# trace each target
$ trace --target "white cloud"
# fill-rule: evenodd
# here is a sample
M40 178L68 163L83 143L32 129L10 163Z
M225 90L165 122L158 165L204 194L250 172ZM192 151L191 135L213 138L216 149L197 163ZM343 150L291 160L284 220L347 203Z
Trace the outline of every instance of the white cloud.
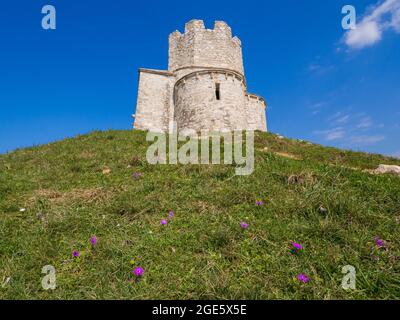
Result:
M342 116L336 119L336 122L341 124L344 123L345 123L349 120L350 116L349 115L346 115Z
M372 123L373 123L371 118L367 116L367 117L362 118L360 122L356 125L356 128L361 129L366 129L370 127L371 127Z
M318 102L313 104L309 107L313 109L318 109L326 105L326 103L324 102ZM400 115L400 112L397 113Z
M326 65L315 63L311 63L308 67L308 71L312 73L321 75L326 73L334 69L334 66L332 65Z
M351 136L349 139L350 144L363 145L374 144L381 141L385 139L385 136L383 135L358 135L354 136Z
M338 128L328 129L330 130L315 131L316 135L317 134L323 135L325 140L327 141L331 141L340 139L344 137L346 132L345 131L342 127L336 127Z
M357 49L372 45L377 42L381 39L381 35L382 33L377 23L373 21L362 23L357 25L357 29L352 30L347 33L345 37L345 41L347 45L353 48L357 48Z
M400 10L397 10L393 15L392 17L391 26L392 27L394 28L396 32L400 33Z
M399 158L400 160L400 151L394 153L390 156L396 157L394 158Z
M317 102L313 104L308 107L308 108L312 110L311 114L314 115L319 114L321 110L326 104L325 102Z
M366 14L361 21L362 22L356 24L356 28L348 31L344 36L344 41L346 45L353 49L359 49L373 45L382 39L382 33L387 30L392 29L400 34L400 0L386 0L374 6L369 10L369 14Z
M384 135L369 131L372 129L382 128L385 124L380 124L379 126L375 125L373 119L368 115L364 113L353 114L345 112L339 111L326 119L332 127L326 130L314 131L313 134L321 135L324 140L329 142L333 141L337 144L348 147L359 147L359 146L375 144L385 139Z
M333 124L339 125L339 126L344 124L347 123L350 118L351 118L350 114L344 114L340 111L338 112L332 116L327 119L330 121L332 121Z

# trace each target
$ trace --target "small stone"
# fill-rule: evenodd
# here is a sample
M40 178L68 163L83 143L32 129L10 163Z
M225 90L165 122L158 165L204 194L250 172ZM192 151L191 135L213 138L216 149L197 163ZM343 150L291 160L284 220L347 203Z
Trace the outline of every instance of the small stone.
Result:
M394 165L390 165L380 164L376 170L374 170L374 172L380 174L389 173L393 173L399 175L400 175L400 166Z
M5 281L3 282L2 287L3 288L10 282L11 278L12 277L7 277Z

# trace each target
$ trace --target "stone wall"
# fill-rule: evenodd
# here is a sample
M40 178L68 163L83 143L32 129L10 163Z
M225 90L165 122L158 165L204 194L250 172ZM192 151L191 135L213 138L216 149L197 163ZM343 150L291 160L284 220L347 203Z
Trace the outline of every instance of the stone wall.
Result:
M172 92L175 82L175 78L173 74L165 71L146 69L139 69L139 78L138 93L136 107L135 122L134 124L136 129L156 131L166 131L168 128L168 121L173 118L173 113Z
M246 94L246 108L248 125L248 129L252 130L256 130L267 131L266 116L266 104L263 98L253 94Z
M238 74L226 72L222 70L212 72L206 71L189 74L178 82L175 87L174 97L175 111L175 119L178 125L178 129L211 130L232 130L247 129L247 124L245 106L245 86L243 82L243 78ZM217 98L216 87L218 83L219 87L219 101Z

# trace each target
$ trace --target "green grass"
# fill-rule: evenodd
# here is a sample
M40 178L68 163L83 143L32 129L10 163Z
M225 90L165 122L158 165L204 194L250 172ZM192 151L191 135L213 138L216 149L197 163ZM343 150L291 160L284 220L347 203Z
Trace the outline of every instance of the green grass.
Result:
M400 164L399 160L376 155L339 150L288 139L280 139L271 134L256 133L255 171L250 176L235 176L233 165L149 165L144 157L149 143L145 141L145 133L136 131L95 132L59 142L20 150L0 156L0 299L392 299L400 297L400 177L392 175L374 175L362 170L376 168L379 163ZM341 288L342 266L352 264L357 270L356 290L345 291ZM45 291L41 287L42 269L46 265L53 265L57 271L57 289ZM132 271L138 264L146 270L140 281L133 280ZM296 256L290 253L292 240L301 243L305 248ZM176 215L166 226L160 226L160 219L166 218L171 209ZM374 242L375 235L385 240L387 249L377 248ZM296 278L298 273L306 273L310 278L310 283L302 284ZM93 251L88 240L93 235L98 236L98 244ZM238 224L244 220L251 226L243 231ZM80 250L81 258L71 258L72 250ZM144 175L138 180L132 179L134 171ZM254 204L261 199L266 205L258 207ZM282 153L293 155L298 159L284 157ZM110 174L102 174L105 168L111 169ZM11 281L1 287L8 276ZM321 205L328 210L320 211Z

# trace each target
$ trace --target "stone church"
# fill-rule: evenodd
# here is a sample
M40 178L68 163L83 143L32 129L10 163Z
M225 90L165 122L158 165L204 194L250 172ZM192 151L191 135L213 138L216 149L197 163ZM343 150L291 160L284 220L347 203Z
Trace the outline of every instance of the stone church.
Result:
M213 131L252 130L267 131L266 114L266 102L262 97L247 92L247 88L243 64L241 42L238 37L232 37L231 29L224 21L216 21L213 30L206 29L202 20L192 20L185 25L184 35L177 30L169 35L169 41L168 70L139 69L139 78L136 111L134 115L134 128L141 130L148 130L158 132L167 132L171 130L171 123L176 122L178 131L192 129L196 131L205 130Z

